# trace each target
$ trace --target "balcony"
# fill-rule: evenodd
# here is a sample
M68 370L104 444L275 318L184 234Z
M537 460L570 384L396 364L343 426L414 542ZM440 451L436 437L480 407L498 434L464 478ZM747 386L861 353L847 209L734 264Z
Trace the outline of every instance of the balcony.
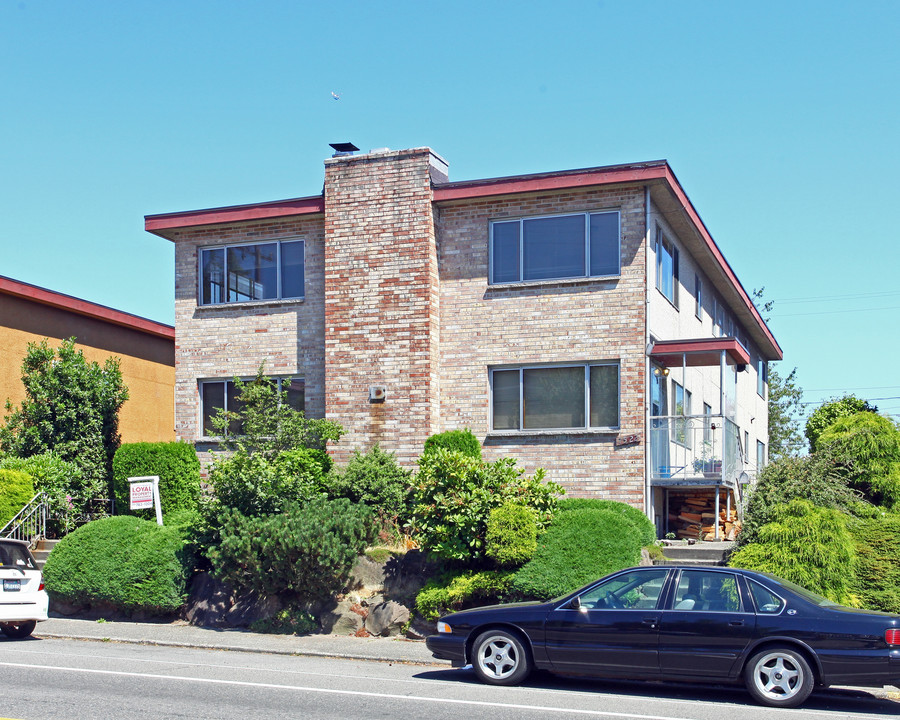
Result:
M691 416L659 416L650 418L650 454L651 458L650 481L653 486L689 486L700 487L725 486L739 491L742 477L747 468L746 456L741 444L737 424L721 415L695 415Z

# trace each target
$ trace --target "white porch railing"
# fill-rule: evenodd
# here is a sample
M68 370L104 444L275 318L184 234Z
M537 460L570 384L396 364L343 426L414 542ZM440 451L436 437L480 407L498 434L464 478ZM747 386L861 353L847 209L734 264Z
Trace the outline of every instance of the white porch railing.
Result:
M24 508L0 530L0 537L10 538L27 541L33 549L47 534L47 524L48 510L43 493L38 493L27 503Z
M651 481L657 484L715 485L723 484L733 488L739 487L741 475L748 466L745 452L741 445L738 427L735 423L721 415L695 415L691 416L659 416L650 418Z

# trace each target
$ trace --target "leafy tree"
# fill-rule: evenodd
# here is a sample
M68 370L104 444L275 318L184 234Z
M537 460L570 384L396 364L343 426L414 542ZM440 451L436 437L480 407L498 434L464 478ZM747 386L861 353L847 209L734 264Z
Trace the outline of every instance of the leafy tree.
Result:
M877 413L877 407L871 405L866 401L851 394L840 398L833 398L826 402L815 410L808 419L805 428L805 433L808 440L810 452L815 452L818 448L818 438L825 429L839 418L853 415L860 412L868 412Z
M796 383L797 367L784 377L771 365L769 371L768 418L769 453L770 459L775 460L785 457L798 455L803 448L799 417L802 407L803 390Z
M10 401L6 403L7 414L5 427L0 428L0 449L22 458L53 451L64 460L73 462L81 469L86 485L98 481L105 485L111 476L113 456L120 443L118 428L118 412L128 397L128 390L123 384L118 359L108 358L102 367L98 363L86 361L81 350L75 350L75 337L62 342L58 350L50 348L46 340L30 344L22 366L22 377L27 397L15 411Z
M860 412L850 416L841 417L823 430L816 441L821 453L826 448L840 459L851 483L862 491L874 502L891 508L900 507L900 430L889 418L870 412Z

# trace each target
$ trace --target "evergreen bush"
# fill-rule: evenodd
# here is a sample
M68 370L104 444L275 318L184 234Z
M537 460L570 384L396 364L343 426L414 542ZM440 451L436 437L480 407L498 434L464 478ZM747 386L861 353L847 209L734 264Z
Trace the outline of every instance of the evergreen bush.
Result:
M61 600L83 606L109 606L128 615L137 612L167 616L178 611L185 601L187 581L194 566L194 558L178 528L164 526L132 516L116 516L91 522L72 532L60 541L49 557L43 571L46 588L52 600Z
M362 503L373 509L383 519L401 524L407 517L407 502L412 476L411 472L399 466L393 453L383 452L376 443L366 454L355 451L344 470L333 472L330 482L329 495L333 497L344 497L355 503Z
M482 459L482 449L480 443L469 428L447 431L430 436L424 443L424 454L440 449L460 452L468 456L478 459Z
M29 474L15 470L0 470L0 529L17 515L32 498L36 494L32 478Z
M891 514L881 517L852 521L850 528L856 545L857 561L854 586L854 591L862 607L900 615L900 514Z
M437 580L429 581L416 596L415 604L417 612L426 620L435 621L444 614L479 605L502 601L511 588L513 573L504 571L467 571L458 575L447 575Z
M582 509L609 510L620 514L624 520L633 526L640 533L642 545L646 546L653 545L657 539L655 526L643 512L628 504L612 500L592 498L563 498L559 504L558 512L565 512Z
M486 553L500 568L512 568L520 566L532 558L537 546L537 526L533 512L528 508L515 502L509 502L491 510L488 518L486 530Z
M200 492L200 465L193 445L185 442L141 442L124 444L117 450L113 460L113 483L117 514L134 514L145 519L155 518L155 510L130 511L129 507L130 499L129 477L158 476L161 506L164 514L179 510L191 510L196 508Z
M853 581L856 563L856 552L853 540L848 528L848 516L837 510L816 506L805 500L795 500L790 503L774 507L771 514L772 520L758 529L758 542L743 546L730 557L729 566L768 572L796 583L835 602L845 604L852 603Z
M344 587L354 562L374 536L370 509L344 499L330 500L317 496L303 504L287 503L279 514L253 517L244 515L235 509L225 510L221 517L220 544L207 550L215 574L236 587L252 590L263 595L283 594L298 601L326 598Z
M822 432L841 417L847 417L862 412L868 412L877 413L877 407L872 406L866 401L851 394L840 398L831 398L813 411L810 415L805 426L805 434L809 442L809 449L811 453L819 450L819 438Z
M608 509L593 509L588 507L559 513L550 527L539 539L534 557L514 574L513 586L516 595L529 599L546 600L568 593L592 581L617 570L636 565L640 562L642 539L640 531L619 512Z

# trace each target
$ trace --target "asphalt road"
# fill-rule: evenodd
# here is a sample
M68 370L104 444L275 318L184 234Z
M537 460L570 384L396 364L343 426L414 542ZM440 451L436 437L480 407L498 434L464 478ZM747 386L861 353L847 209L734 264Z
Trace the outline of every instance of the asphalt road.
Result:
M491 687L477 683L470 669L451 669L445 664L431 666L370 661L58 639L36 639L25 641L0 641L0 715L19 720L46 720L78 718L121 720L157 718L287 718L358 719L395 718L528 720L532 718L595 718L641 720L797 720L858 719L897 717L899 705L864 692L829 690L815 694L802 710L767 710L754 704L740 688L674 686L669 684L601 682L538 674L523 687L509 688Z

